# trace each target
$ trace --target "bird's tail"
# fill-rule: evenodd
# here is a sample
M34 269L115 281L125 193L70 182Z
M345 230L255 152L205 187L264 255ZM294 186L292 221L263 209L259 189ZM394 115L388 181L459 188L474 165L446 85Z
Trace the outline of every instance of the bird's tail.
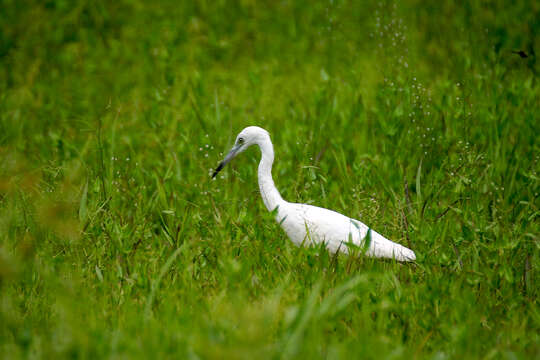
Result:
M383 258L389 258L404 262L411 261L415 261L416 259L415 252L401 245L391 241L387 239L375 231L371 230L371 241L368 250L366 251L366 255L374 257ZM365 240L369 241L368 239Z

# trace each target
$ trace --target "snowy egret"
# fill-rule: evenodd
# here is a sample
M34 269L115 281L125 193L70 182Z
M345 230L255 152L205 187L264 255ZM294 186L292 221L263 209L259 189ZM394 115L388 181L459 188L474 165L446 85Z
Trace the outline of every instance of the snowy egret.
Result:
M367 256L395 259L399 261L414 261L416 257L413 251L399 244L392 242L359 221L345 216L334 211L306 204L290 203L284 200L275 186L271 173L274 157L273 145L268 132L261 127L251 126L242 130L237 137L234 145L230 151L219 164L212 175L213 179L222 168L236 156L252 145L258 145L261 151L261 158L258 168L258 179L261 196L266 207L269 211L275 212L276 219L292 241L299 246L306 244L319 244L323 242L329 251L334 253L339 252L348 253L351 243L364 249Z

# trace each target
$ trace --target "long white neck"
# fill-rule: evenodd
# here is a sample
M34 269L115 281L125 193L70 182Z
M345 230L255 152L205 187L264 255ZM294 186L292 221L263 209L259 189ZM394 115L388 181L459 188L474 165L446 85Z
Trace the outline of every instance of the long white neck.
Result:
M261 151L262 156L258 168L258 181L261 194L264 204L269 211L273 211L277 206L284 202L273 181L271 172L274 159L274 152L272 144L269 137L266 137L257 143Z

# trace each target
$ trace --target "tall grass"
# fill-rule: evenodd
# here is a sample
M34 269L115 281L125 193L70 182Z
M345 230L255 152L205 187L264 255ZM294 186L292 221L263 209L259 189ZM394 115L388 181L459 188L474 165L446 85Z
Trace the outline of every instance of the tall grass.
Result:
M540 8L536 2L407 2L305 1L284 2L60 1L5 1L0 1L0 293L0 353L3 358L173 357L178 358L531 358L540 357L538 293L540 177L538 50ZM257 150L248 150L213 182L209 175L242 127L257 124L269 130L277 153L273 176L285 200L325 206L365 222L377 231L417 252L417 263L407 265L361 257L333 256L321 248L296 248L261 204L256 181ZM523 50L527 58L513 52Z

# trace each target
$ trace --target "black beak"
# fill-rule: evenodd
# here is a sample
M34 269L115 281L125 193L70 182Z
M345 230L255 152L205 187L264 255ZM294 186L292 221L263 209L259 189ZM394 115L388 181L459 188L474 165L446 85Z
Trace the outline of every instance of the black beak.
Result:
M220 162L218 166L215 170L212 175L212 178L215 178L218 173L224 168L225 164L223 161L221 162Z
M215 170L212 175L212 178L216 178L214 177L224 168L226 164L232 160L236 155L241 146L242 145L235 145L226 156L223 161L220 162L218 166Z

